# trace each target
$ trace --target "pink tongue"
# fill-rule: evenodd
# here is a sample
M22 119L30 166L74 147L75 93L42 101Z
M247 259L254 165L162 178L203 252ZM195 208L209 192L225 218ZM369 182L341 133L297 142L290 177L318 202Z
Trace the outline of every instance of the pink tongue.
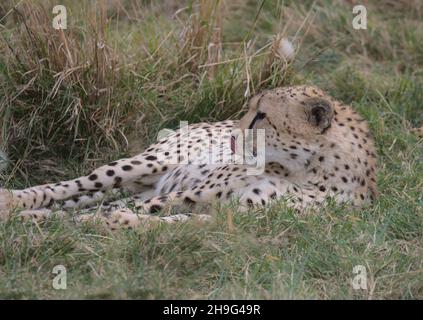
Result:
M233 136L231 136L231 140L230 145L231 143L231 149L232 153L235 153L236 142L236 138Z

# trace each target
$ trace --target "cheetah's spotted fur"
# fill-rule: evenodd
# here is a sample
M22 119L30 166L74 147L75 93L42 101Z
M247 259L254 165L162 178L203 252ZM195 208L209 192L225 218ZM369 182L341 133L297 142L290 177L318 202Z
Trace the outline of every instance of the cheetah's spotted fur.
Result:
M104 197L105 191L126 188L136 194L126 199L103 204L101 217L113 229L119 226L134 227L147 220L171 221L188 219L189 214L181 214L169 217L159 217L150 214L162 209L169 204L176 205L187 204L196 205L201 203L209 204L215 201L226 202L234 198L239 199L241 208L266 205L275 199L286 198L289 205L301 210L318 205L329 197L333 197L338 203L347 202L354 206L361 206L371 201L377 194L375 177L376 171L376 157L374 143L365 120L351 108L337 101L317 88L309 86L299 86L273 89L254 96L250 101L248 113L239 121L228 120L211 124L203 123L190 125L187 132L180 130L160 140L142 153L131 158L117 160L95 170L86 176L68 181L37 186L21 190L0 190L0 211L8 212L15 207L24 208L23 215L38 218L47 216L51 212L47 209L53 202L64 201L62 208L88 207ZM211 155L231 156L230 138L235 129L265 129L265 169L261 175L247 175L248 165L222 163L208 164L205 160ZM86 214L81 219L90 219L93 215L91 209L85 209ZM216 131L224 143L215 142ZM184 159L184 154L188 154L190 159ZM164 158L157 158L159 152Z

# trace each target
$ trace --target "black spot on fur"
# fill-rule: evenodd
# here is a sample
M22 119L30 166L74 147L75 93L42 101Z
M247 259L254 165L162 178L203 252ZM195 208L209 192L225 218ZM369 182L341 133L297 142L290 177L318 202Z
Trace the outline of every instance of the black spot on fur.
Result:
M233 194L233 190L229 190L226 195L226 198L231 198L229 197Z
M122 181L122 178L118 176L114 178L115 183L114 186L115 187L119 187Z
M107 176L113 176L115 173L115 171L113 170L107 170L106 173Z
M184 203L187 204L195 204L196 202L191 199L192 198L186 197L184 199Z
M153 214L158 212L163 208L159 205L152 205L149 210L149 213Z

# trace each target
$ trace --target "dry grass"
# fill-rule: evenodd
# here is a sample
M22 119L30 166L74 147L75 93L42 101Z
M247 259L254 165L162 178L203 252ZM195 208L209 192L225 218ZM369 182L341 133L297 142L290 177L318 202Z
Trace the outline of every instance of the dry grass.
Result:
M155 24L150 21L151 17L144 14L140 2L129 1L83 2L79 5L67 1L69 19L68 30L54 30L51 25L53 1L24 1L15 4L11 2L2 6L2 12L6 12L0 37L0 71L4 80L1 90L5 93L0 102L0 114L3 120L2 146L12 160L19 156L22 160L14 163L14 173L18 173L22 165L38 167L37 162L46 158L58 159L61 155L93 165L98 165L98 155L139 150L154 138L154 132L146 132L144 123L155 123L159 126L175 126L175 116L192 121L199 121L206 117L218 119L237 115L246 98L261 88L281 84L288 76L288 63L274 54L280 35L258 47L251 36L255 21L242 43L223 42L222 31L231 19L230 12L236 4L223 1L202 1L182 7L171 16L176 22L171 24L160 16ZM168 5L151 4L147 7L154 14ZM261 8L253 19L258 20Z
M2 99L2 114L8 113L10 133L7 140L11 145L24 144L26 139L31 138L26 145L36 148L52 143L56 146L60 144L67 148L75 144L81 146L90 145L87 138L91 136L102 136L96 141L92 142L95 148L105 142L117 151L121 138L119 132L122 121L126 115L123 107L116 107L116 101L113 90L120 79L121 68L118 56L108 44L105 35L106 20L104 7L94 8L86 16L86 28L69 28L69 30L54 30L51 25L50 7L45 4L35 4L27 2L13 8L10 15L13 24L20 27L13 29L12 33L5 31L2 35L2 64L3 74L8 74L8 80L3 89L7 95Z

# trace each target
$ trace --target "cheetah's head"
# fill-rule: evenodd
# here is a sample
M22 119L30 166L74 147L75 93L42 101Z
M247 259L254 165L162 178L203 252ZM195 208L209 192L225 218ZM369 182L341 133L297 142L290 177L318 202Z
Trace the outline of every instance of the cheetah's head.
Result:
M248 139L249 135L252 135L254 153L259 153L261 148L257 141L257 135L258 129L265 129L265 163L277 162L294 171L303 169L317 153L320 145L327 141L334 114L334 109L332 104L319 89L311 87L288 87L269 90L255 96L250 100L248 113L239 121L239 128L243 132L244 138Z

